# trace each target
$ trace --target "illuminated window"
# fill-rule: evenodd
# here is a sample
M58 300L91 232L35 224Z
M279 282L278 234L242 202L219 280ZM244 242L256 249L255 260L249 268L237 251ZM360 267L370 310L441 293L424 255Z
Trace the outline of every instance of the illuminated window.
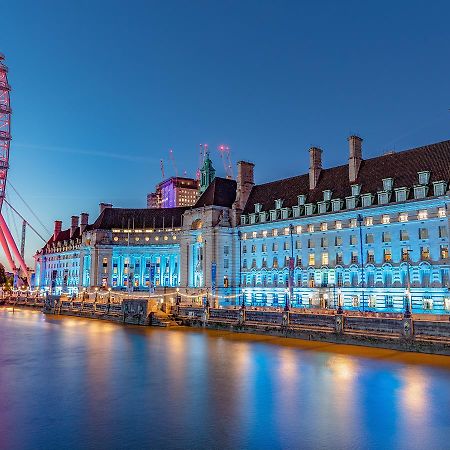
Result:
M273 229L272 231L272 235L275 237L278 236L278 230L277 229Z
M328 265L329 261L328 254L327 252L323 252L322 255L322 265Z
M382 235L382 241L385 242L391 242L391 233L389 232L383 232Z
M368 226L372 226L373 224L373 217L366 217L365 220L365 225Z
M263 230L262 234L265 239L267 236L267 230Z
M312 239L308 239L308 248L314 248L314 240Z
M359 307L359 297L357 296L352 296L352 306L355 307Z
M405 241L409 240L409 234L407 229L404 229L400 230L400 239L401 241Z
M388 215L383 215L382 218L382 220L381 220L383 224L389 224L390 222L390 216Z
M327 231L328 227L326 222L322 222L324 223L321 223L320 227L321 231Z
M276 256L275 258L274 256L273 261L272 267L274 268L278 268L278 260Z
M252 232L252 237L255 238L257 237L257 232L255 231Z
M342 229L342 222L340 221L336 221L335 224L335 229L339 230Z
M399 216L399 221L402 222L407 222L408 220L408 214L406 213L400 213Z
M384 248L384 262L391 262L392 258L392 252L390 248Z
M448 246L446 245L441 245L440 248L440 255L442 260L448 259Z
M373 263L375 262L374 251L373 249L369 249L367 252L367 262L369 263Z
M351 256L351 263L353 264L357 264L358 262L358 252L356 251L352 251Z
M445 217L446 217L446 211L445 207L442 207L438 208L438 217L442 218Z
M357 220L358 219L354 218L350 220L350 224L349 224L351 228L355 228L357 225Z
M428 239L429 235L428 233L428 229L426 228L419 228L419 239Z
M308 263L310 266L314 266L315 264L315 255L314 253L310 253L308 257Z
M278 243L273 243L272 246L272 251L278 251Z
M119 239L116 235L113 239L113 240L117 242Z
M290 234L290 230L289 227L285 227L287 228L284 228L284 233L285 235L289 235Z
M429 247L421 247L421 260L425 260L425 261L430 259Z
M262 244L262 249L261 247L262 251L263 252L267 252L267 244Z
M308 225L308 232L312 233L313 231L314 233L314 226L315 225L312 224Z
M301 240L297 240L296 243L296 249L300 249L302 248L301 244Z
M428 214L427 210L420 210L418 213L418 218L419 220L423 220L427 219L428 215Z
M373 244L374 242L374 235L371 233L367 233L366 236L366 243L369 244Z
M289 243L290 242L286 241L284 243L284 250L289 250Z
M321 247L327 247L328 245L328 238L326 237L322 237L321 240Z
M336 236L335 239L335 245L337 246L341 246L342 244L342 237L340 236Z
M343 262L343 253L341 252L337 252L336 255L336 264L342 264ZM343 275L341 274L340 274L341 276Z
M350 245L356 245L357 243L357 236L355 235L351 235L350 238Z
M448 235L447 226L439 226L439 237L442 238L446 238Z

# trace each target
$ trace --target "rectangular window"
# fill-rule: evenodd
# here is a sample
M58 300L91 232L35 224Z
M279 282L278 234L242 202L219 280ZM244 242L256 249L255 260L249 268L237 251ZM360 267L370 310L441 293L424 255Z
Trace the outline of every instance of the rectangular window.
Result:
M390 295L385 295L385 307L388 308L392 308L393 306L393 297Z
M328 227L326 222L322 223L321 223L320 227L321 231L327 231Z
M404 229L400 230L400 239L401 241L405 241L409 240L409 234L407 229Z
M365 225L368 226L372 226L373 224L373 217L366 217L365 221Z
M342 229L342 222L340 221L336 221L335 224L335 229L339 230Z
M105 269L108 265L108 260L107 258L103 258L103 260L102 264Z
M390 248L384 248L384 262L391 262L392 260L392 253Z
M368 233L367 235L366 233L366 244L373 244L374 242L374 235L372 233Z
M322 265L328 265L329 261L328 254L327 252L323 252L322 255Z
M440 253L441 259L445 260L448 259L448 246L446 245L441 245L440 248Z
M385 242L391 242L391 233L389 232L383 232L382 235L382 241Z
M350 238L350 245L356 245L357 243L357 236L355 235L351 235Z
M314 266L315 264L315 257L314 253L310 253L308 259L308 263L310 266Z
M352 296L352 306L355 307L359 307L359 297L355 295L356 296Z
M381 221L384 224L389 224L390 222L390 216L388 215L383 215Z
M352 251L351 258L351 263L353 264L357 264L358 262L358 252L356 251Z
M419 239L428 239L428 229L426 228L419 228Z
M247 252L247 248L246 245L243 245L242 248L242 252L245 253Z
M298 256L296 258L296 266L299 267L300 267L302 263L301 260L301 258L302 257Z
M228 255L229 253L229 247L230 246L226 245L224 247L224 255Z
M402 222L407 222L408 220L408 214L406 213L400 213L399 216L399 221Z
M278 230L277 229L273 229L272 231L272 235L275 237L278 236Z
M297 234L301 234L302 232L302 226L300 225L299 224L296 228L296 230Z
M257 232L255 231L252 232L252 237L255 238L257 238Z
M274 242L272 245L272 251L278 251L278 244Z
M341 264L343 263L343 253L341 252L337 252L336 255L336 264L340 265Z
M354 218L352 219L351 219L349 224L350 226L350 228L356 228L357 226L357 220L358 219Z
M438 217L442 218L445 217L446 217L446 211L445 207L439 207L438 210Z
M428 214L427 210L420 210L418 213L418 220L426 220L428 218Z
M290 230L289 227L285 227L287 228L284 228L284 235L288 235L290 234Z
M314 232L314 226L315 225L312 224L308 225L308 232Z
M251 248L251 252L254 253L256 252L256 245L252 245Z
M314 240L312 239L308 239L308 248L314 248Z
M374 263L375 261L374 255L374 251L373 249L369 249L367 252L367 262L370 263Z
M301 245L301 240L297 240L296 243L296 249L300 249L302 248Z
M267 244L262 244L262 252L267 252Z
M421 260L425 260L425 261L430 259L429 247L421 247Z
M401 252L401 260L404 261L408 261L409 259L409 249L405 247L402 247Z
M322 237L321 240L321 247L327 247L328 245L328 238L326 237Z
M447 227L445 226L439 226L439 237L442 238L446 238L448 236Z
M229 261L228 259L224 259L224 268L228 268L229 266Z
M337 246L341 246L342 244L342 237L340 236L336 236L335 239L335 245Z
M288 241L285 241L284 244L284 250L289 250L289 248L290 246Z

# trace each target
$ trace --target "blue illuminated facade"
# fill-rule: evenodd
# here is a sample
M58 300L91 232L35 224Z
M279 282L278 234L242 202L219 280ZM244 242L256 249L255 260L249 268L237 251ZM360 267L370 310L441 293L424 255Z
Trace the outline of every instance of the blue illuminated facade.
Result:
M308 173L260 185L254 183L253 163L239 161L237 180L231 180L210 176L202 186L202 193L194 207L155 209L119 209L102 203L99 217L89 226L84 215L80 224L73 217L71 230L55 229L55 234L36 256L36 279L39 287L56 292L76 293L83 289L106 289L163 293L178 290L184 301L230 306L242 304L267 307L334 308L340 305L347 309L386 311L404 311L407 302L414 312L450 313L448 252L449 248L448 185L450 170L450 141L366 160L362 159L362 139L353 135L348 139L349 151L348 164L328 169L322 168L322 150L314 147L309 150L310 168Z

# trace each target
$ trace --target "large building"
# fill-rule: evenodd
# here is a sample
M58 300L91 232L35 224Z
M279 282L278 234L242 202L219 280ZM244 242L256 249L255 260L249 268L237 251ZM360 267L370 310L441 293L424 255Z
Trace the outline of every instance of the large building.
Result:
M60 222L56 222L55 233L36 255L36 279L39 287L57 292L78 292L84 288L151 290L162 293L178 288L184 298L200 302L206 295L213 304L234 305L244 301L248 305L283 306L288 299L292 307L335 307L340 301L345 308L374 309L381 311L402 311L410 300L414 312L430 311L440 313L450 310L448 251L449 247L448 186L450 175L450 141L443 142L364 160L362 152L362 139L353 135L348 139L349 155L347 164L331 168L322 168L322 149L309 149L310 168L308 173L259 185L254 184L254 164L239 161L237 180L216 177L205 164L206 175L202 177L203 192L193 206L158 209L120 209L102 204L99 217L89 225L86 215L72 218L72 228L62 231Z
M199 188L199 182L194 179L182 177L172 177L163 181L156 186L155 191L147 195L147 208L169 208L183 206L193 206L196 202L198 198Z

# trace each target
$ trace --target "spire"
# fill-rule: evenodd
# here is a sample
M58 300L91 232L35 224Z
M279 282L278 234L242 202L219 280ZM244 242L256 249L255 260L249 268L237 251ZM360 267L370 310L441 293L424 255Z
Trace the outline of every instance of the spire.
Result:
M210 183L214 180L216 171L213 166L212 162L210 158L209 149L206 150L205 158L203 166L200 170L201 174L200 181L200 195L206 190Z

